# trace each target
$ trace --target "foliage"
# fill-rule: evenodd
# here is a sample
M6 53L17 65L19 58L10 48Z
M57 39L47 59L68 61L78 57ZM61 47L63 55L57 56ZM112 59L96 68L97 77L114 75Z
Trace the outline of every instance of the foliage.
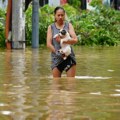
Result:
M81 1L79 0L68 0L68 3L74 7L74 8L79 9L81 4Z
M26 35L25 33L26 37L26 43L27 45L31 45L32 33L32 16L31 18L32 14L32 6L30 6L27 10L25 14L26 14L25 27Z
M65 20L70 21L75 18L76 18L76 17L79 13L79 11L75 8L74 7L69 5L70 4L66 4L62 7L64 8L66 12L67 18L67 19Z
M116 45L120 42L120 12L115 10L111 8L107 8L107 9L103 6L98 8L94 11L84 11L78 16L80 17L76 17L76 19L72 21L73 24L75 28L76 32L79 36L78 35L79 40L79 44L82 45L107 45L111 46ZM79 22L74 22L77 21Z
M68 19L67 20L71 22L73 24L74 28L79 40L78 45L106 45L113 46L118 44L119 42L120 44L120 12L108 7L107 8L102 5L99 2L97 3L93 2L95 1L97 2L97 0L93 0L93 1L92 5L93 3L98 4L99 7L98 8L97 6L95 11L90 11L86 10L82 11L79 11L73 7L67 4L63 6L66 11ZM40 8L39 13L40 18L39 25L40 40L40 44L45 44L46 42L46 34L48 25L50 25L54 20L53 12L54 8L47 5L44 5L46 6ZM26 13L26 37L28 41L29 44L31 44L31 34L32 30L31 19L32 8L30 7L29 7Z
M47 27L52 23L54 22L54 17L53 10L54 12L54 7L52 7L48 5L45 5L39 9L39 39L40 37L39 43L41 44L45 44L46 42ZM31 16L32 12L32 6L30 6L26 12L26 33L27 45L30 45L31 43L32 35L31 37L32 31L32 19L31 21L32 17L31 19L32 14ZM77 15L77 10L71 6L67 4L63 6L67 14L67 16L71 16L66 20L70 20L69 21L74 17Z
M40 9L39 10L39 39L40 37L39 43L41 44L45 44L46 40L45 42L46 38L46 34L48 33L46 33L48 25L52 23L51 22L55 21L54 20L53 16L53 12L54 8L47 5L46 5ZM32 34L32 6L31 6L27 9L26 14L26 37L27 45L30 45L31 44Z
M96 7L97 6L101 6L102 4L102 0L92 0L90 4L91 6Z
M50 5L46 5L39 10L40 15L39 13L40 18L39 21L40 19L39 23L39 27L40 25L39 30L40 34L39 35L40 40L40 44L45 44L46 42L47 27L53 22L54 22L54 16L53 15L54 7L48 6Z
M0 10L0 47L6 46L5 45L5 33L4 28L5 30L5 11L1 9Z
M101 0L92 0L91 5L95 6L96 5L97 6L95 10L93 11L76 9L76 8L68 4L66 4L63 6L67 14L67 18L66 20L72 23L79 40L78 45L107 45L112 46L116 45L120 43L120 11L117 11L112 8L103 6L101 3ZM40 37L39 43L41 44L45 44L46 42L47 27L52 23L54 22L54 15L53 13L54 9L55 8L48 5L45 5L39 9L39 39ZM26 40L27 45L31 45L32 33L32 5L31 7L30 5L25 14L26 14ZM4 32L5 26L5 11L0 9L0 47L6 46L5 45L5 30Z

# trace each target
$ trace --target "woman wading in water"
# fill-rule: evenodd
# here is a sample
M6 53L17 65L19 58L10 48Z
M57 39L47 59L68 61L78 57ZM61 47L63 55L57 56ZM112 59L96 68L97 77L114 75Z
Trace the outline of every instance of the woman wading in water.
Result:
M65 10L61 7L59 6L55 8L54 12L55 22L52 24L48 26L47 35L47 46L51 51L51 55L52 63L51 65L53 77L61 77L63 71L65 70L66 72L67 77L75 77L76 69L76 61L74 52L71 46L71 54L67 57L68 58L64 60L61 53L57 51L60 50L61 46L60 45L60 40L61 40L60 36L59 36L55 38L53 37L57 34L58 34L61 29L64 29L70 34L71 40L69 40L66 42L64 42L64 43L72 45L76 43L77 43L78 40L73 27L72 24L66 21L65 20Z

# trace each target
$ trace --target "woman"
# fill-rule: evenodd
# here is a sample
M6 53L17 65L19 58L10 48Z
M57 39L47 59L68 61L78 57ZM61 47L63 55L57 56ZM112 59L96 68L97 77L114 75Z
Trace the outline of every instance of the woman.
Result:
M75 77L76 69L76 62L74 53L72 48L71 46L72 51L71 49L71 54L68 56L66 60L63 59L61 54L57 51L61 48L60 45L60 37L58 36L55 38L53 38L55 35L59 33L60 29L64 29L68 31L71 37L71 40L66 42L64 42L64 43L72 45L73 44L77 43L78 40L73 27L72 24L65 21L65 10L61 7L59 6L55 8L54 12L55 22L52 24L48 26L47 35L47 46L51 51L52 65L51 65L53 77L61 77L62 72L65 70L67 75L67 77Z

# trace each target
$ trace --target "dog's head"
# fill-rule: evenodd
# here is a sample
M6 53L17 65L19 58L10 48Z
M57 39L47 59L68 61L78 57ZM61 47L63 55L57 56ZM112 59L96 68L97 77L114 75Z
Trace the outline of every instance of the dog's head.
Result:
M65 29L61 29L59 33L60 37L64 37L66 35L67 31Z
M62 38L64 38L66 35L67 31L65 29L61 29L58 34L57 34L52 38L57 38L55 37L60 36Z

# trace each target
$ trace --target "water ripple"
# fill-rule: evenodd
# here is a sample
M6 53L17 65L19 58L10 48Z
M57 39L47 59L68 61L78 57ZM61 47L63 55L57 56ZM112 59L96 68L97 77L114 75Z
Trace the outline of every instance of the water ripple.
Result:
M113 77L108 77L96 76L75 76L76 79L109 79Z

